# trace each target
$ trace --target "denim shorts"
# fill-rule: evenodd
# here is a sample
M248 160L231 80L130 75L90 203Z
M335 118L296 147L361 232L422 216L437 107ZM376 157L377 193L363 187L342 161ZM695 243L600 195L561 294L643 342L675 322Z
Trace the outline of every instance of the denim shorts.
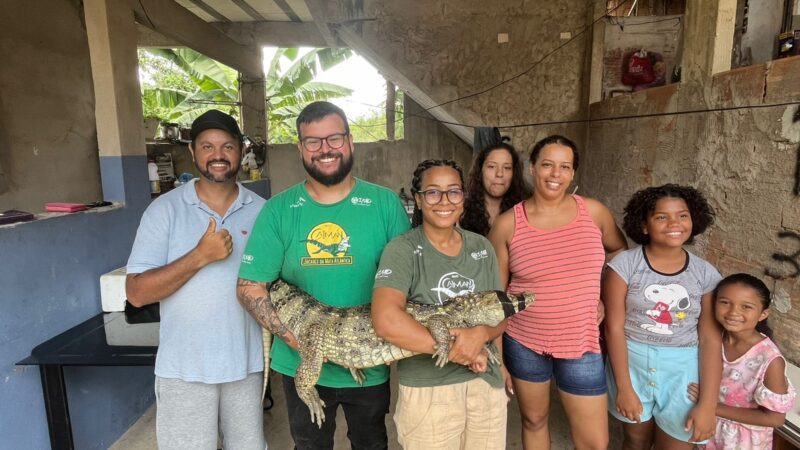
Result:
M559 389L570 394L582 396L597 396L607 393L607 384L602 354L586 352L578 359L565 359L539 354L521 344L505 333L503 339L503 353L504 361L510 374L515 378L530 382L540 383L549 381L554 378Z
M698 347L676 347L656 346L627 340L629 372L633 388L642 403L643 412L639 419L644 422L654 419L659 428L677 440L689 442L692 432L683 430L688 414L695 405L687 396L687 387L689 383L698 383L699 377ZM609 363L608 368L608 381L609 387L608 408L610 413L619 420L626 423L633 423L616 411L617 386Z

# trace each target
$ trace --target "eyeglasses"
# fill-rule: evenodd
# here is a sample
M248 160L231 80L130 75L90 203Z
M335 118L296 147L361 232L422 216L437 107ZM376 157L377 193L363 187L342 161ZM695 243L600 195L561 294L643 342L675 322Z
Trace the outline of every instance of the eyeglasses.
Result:
M425 202L429 205L435 205L441 202L444 193L446 195L448 200L452 205L460 204L464 199L464 191L460 188L451 188L450 190L444 191L437 189L429 189L424 191L420 191L417 193L421 194Z
M348 133L335 133L323 138L309 137L304 138L300 141L306 150L310 152L318 152L322 147L322 143L326 142L329 148L334 149L338 149L344 146Z

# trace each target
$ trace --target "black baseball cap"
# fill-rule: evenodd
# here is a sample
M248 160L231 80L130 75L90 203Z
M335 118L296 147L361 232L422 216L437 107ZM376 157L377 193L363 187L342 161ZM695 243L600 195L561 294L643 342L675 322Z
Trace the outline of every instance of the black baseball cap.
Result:
M201 132L210 129L218 129L223 130L229 133L241 142L242 138L242 134L236 120L230 115L216 109L212 109L199 116L193 121L190 132L190 138L193 142Z

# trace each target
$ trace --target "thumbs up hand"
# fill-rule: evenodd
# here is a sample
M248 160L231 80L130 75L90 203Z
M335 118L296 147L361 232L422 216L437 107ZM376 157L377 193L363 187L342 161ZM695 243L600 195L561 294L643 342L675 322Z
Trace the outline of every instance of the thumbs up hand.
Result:
M199 241L195 249L205 265L225 259L232 253L232 238L228 230L223 229L219 231L215 230L217 225L215 218L211 217L207 229Z

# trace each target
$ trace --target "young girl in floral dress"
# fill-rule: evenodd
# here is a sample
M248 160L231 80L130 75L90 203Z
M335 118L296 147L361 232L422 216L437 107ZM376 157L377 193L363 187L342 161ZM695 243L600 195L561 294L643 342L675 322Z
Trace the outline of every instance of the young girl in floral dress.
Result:
M724 329L722 352L724 364L718 402L716 409L717 420L715 436L709 440L706 450L766 450L772 448L773 428L781 426L784 422L786 412L794 406L796 391L785 375L786 363L778 348L768 336L770 331L765 321L770 312L770 292L762 280L747 274L739 273L727 277L721 281L715 290L715 318ZM696 399L699 387L694 384L690 386L690 395Z

